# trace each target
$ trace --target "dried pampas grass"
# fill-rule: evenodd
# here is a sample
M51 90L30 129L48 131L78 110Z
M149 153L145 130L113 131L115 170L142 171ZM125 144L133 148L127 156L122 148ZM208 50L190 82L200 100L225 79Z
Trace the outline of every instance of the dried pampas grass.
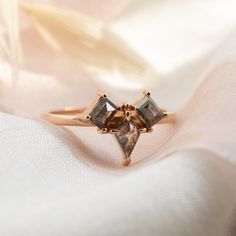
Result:
M7 58L11 65L12 81L14 86L16 84L18 77L20 58L21 58L20 53L21 52L20 47L19 31L18 10L18 1L16 0L0 0L0 10L2 18L2 29L0 29L0 38L1 36L0 43L0 49L2 57L5 54Z
M9 55L9 51L7 45L6 46L6 41L4 39L4 29L0 24L0 58L1 62L4 56L4 54L5 54Z
M22 7L25 11L35 27L36 27L47 42L56 50L63 50L66 54L71 56L81 63L79 65L83 65L85 69L93 73L102 73L102 77L108 75L109 79L117 79L117 77L124 79L142 80L144 81L147 76L157 77L157 74L150 64L133 50L131 48L125 41L120 38L101 22L93 18L66 10L58 9L51 6L30 4L23 4Z

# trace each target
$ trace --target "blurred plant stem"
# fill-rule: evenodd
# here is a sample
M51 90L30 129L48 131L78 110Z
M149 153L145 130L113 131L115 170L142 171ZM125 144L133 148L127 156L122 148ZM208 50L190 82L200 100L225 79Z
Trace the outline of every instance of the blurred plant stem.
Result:
M2 18L2 28L0 44L1 49L0 50L3 59L3 55L6 56L7 61L10 63L11 67L11 72L12 86L14 87L16 86L19 75L19 66L21 58L21 49L19 33L19 27L18 4L18 0L0 0L0 10Z
M150 79L150 77L159 78L159 75L149 62L140 55L127 43L116 34L106 25L102 22L86 15L76 13L72 11L61 9L46 5L32 4L21 4L22 7L35 27L50 46L56 50L63 51L66 55L70 56L78 62L86 71L103 79L106 78L117 85L125 84L125 81L130 81L130 83L135 83Z

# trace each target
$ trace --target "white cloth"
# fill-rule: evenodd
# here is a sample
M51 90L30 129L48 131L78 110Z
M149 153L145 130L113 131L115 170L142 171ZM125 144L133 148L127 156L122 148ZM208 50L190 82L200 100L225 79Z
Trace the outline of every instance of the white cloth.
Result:
M133 98L138 95L138 91L128 91L119 98L118 93L123 90L93 81L82 75L72 77L78 68L71 60L65 58L60 54L55 54L38 38L31 47L30 43L36 34L27 28L24 32L23 39L24 48L34 48L33 54L45 59L45 66L39 74L40 63L33 64L30 59L28 50L25 55L26 59L17 88L14 90L0 83L0 107L5 113L0 113L0 235L9 236L73 236L77 235L90 236L122 235L149 236L155 235L168 236L235 236L236 178L235 160L236 146L236 61L235 33L221 41L221 45L216 47L215 33L222 34L224 26L214 29L208 39L212 39L211 47L202 48L192 57L185 53L181 60L184 68L180 69L174 56L168 65L166 57L163 64L153 64L165 74L166 82L158 86L152 86L153 97L158 100L158 104L178 110L178 120L176 125L165 125L156 127L153 133L141 135L133 153L133 165L128 168L121 167L121 154L118 146L111 135L99 136L94 128L73 128L67 129L56 127L39 120L39 115L50 109L71 105L83 105L90 101L95 91L103 86L107 88L116 100ZM222 13L226 27L233 32L228 19L234 20L234 14ZM125 36L125 26L121 27L123 17L111 26ZM2 80L7 78L7 66L3 66L0 71ZM223 9L228 9L230 1L225 4L216 1ZM146 51L148 56L153 44L150 43ZM170 9L164 3L163 14ZM46 64L53 58L53 62L47 69ZM203 45L200 40L192 45ZM180 9L173 2L173 9ZM205 4L204 11L211 8ZM211 6L216 2L206 1ZM192 82L189 76L196 78ZM55 79L59 75L60 81Z

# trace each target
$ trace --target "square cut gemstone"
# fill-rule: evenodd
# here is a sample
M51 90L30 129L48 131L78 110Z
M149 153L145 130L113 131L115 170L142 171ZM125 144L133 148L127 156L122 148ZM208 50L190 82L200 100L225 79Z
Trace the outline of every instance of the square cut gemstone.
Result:
M90 115L91 119L92 122L101 129L106 127L106 124L112 119L116 112L117 108L117 106L110 101L107 97L101 97L96 105L89 115Z
M153 99L149 96L145 96L144 98L139 101L136 105L137 110L140 115L144 121L147 127L150 128L163 118L163 113L159 107L156 104Z
M131 154L137 142L140 135L140 132L139 132L137 127L133 121L131 120L129 121L125 119L118 128L119 130L120 131L116 134L115 135L118 142L125 156L125 157L129 157Z

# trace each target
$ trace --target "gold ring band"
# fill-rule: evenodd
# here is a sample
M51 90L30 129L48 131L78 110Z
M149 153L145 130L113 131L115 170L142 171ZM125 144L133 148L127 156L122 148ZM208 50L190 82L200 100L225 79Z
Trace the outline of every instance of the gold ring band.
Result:
M81 126L90 127L95 126L103 134L109 133L114 134L124 154L123 165L128 166L131 160L130 156L141 133L151 133L153 125L174 122L176 119L175 112L169 112L158 107L151 97L149 92L145 90L143 96L133 103L132 105L128 104L122 104L121 106L117 106L107 98L107 95L103 93L97 93L96 99L88 107L80 108L64 108L66 109L52 111L44 115L44 119L54 124L64 126Z

